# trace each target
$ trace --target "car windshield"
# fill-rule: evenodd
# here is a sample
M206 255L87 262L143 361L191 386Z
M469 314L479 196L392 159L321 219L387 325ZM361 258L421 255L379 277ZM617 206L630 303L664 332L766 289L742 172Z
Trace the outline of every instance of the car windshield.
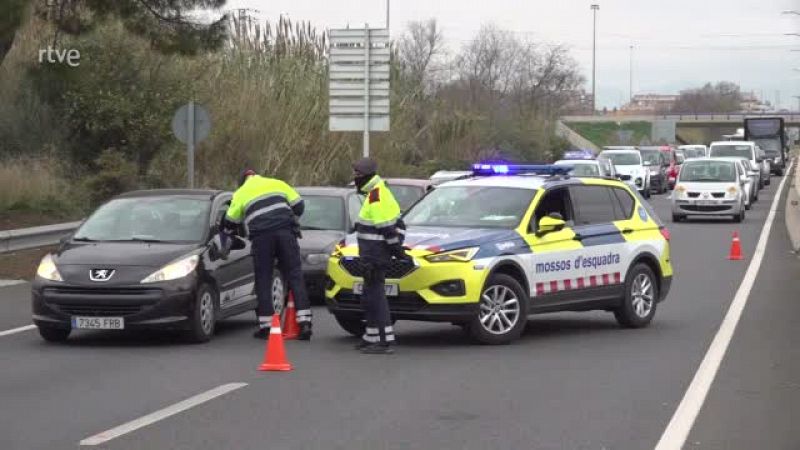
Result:
M310 230L345 230L345 206L343 198L338 196L306 195L302 195L305 207L303 214L300 218L300 225L301 229Z
M612 161L616 166L633 165L641 165L641 155L632 152L630 153L604 153L603 157L606 157Z
M698 148L687 148L683 150L686 159L700 158L705 157L705 153L702 149Z
M573 169L569 172L573 175L578 177L583 176L593 177L600 176L600 172L599 168L597 164L577 163L565 163L562 165L572 165Z
M780 139L774 138L766 138L764 139L756 139L755 141L757 145L764 150L765 153L774 156L780 155L781 143Z
M399 185L388 183L386 183L400 206L401 210L407 210L412 205L421 197L424 195L424 190L421 186L405 185Z
M685 163L680 172L680 181L687 182L734 182L736 179L736 168L734 162L709 160L705 161L693 161Z
M710 150L710 157L744 157L750 160L752 149L752 147L748 145L723 144L712 146Z
M660 165L661 161L660 156L660 152L657 150L641 150L640 153L645 165L649 165L651 166L656 165Z
M170 196L113 199L95 211L77 231L73 238L77 240L98 241L153 241L176 242L201 242L209 229L209 214L211 201L205 198Z
M410 226L474 227L479 228L513 228L518 225L529 206L535 193L534 189L479 186L444 186L436 189L411 208L404 218L405 223Z

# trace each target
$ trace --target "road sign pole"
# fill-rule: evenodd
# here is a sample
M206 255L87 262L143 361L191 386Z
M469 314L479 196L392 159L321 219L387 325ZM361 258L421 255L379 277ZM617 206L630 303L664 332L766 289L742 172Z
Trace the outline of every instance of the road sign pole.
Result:
M370 116L369 112L370 108L370 62L369 58L370 50L369 25L365 23L364 46L364 56L365 60L364 67L364 121L363 144L363 157L369 157L370 144L369 141L369 120Z
M188 182L189 188L194 188L194 168L195 134L195 113L194 102L190 101L188 105L188 116L187 125L188 129L187 150L187 162Z

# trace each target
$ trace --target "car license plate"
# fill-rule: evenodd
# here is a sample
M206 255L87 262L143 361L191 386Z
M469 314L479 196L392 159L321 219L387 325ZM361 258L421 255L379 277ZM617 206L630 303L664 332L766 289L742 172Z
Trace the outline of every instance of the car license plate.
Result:
M112 330L120 330L124 329L124 317L93 317L73 316L71 321L73 329L89 329Z
M700 200L696 203L699 205L703 206L716 205L718 204L717 201L713 200Z
M396 284L391 284L387 283L385 286L385 295L390 296L399 296L399 286ZM353 286L353 293L356 295L361 295L363 292L363 282L356 282Z

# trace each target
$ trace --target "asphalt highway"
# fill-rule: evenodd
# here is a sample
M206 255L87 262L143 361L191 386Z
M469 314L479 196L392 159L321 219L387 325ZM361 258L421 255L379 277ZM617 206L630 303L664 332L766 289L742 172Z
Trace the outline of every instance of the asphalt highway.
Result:
M542 449L646 449L655 447L684 396L743 279L780 181L776 176L741 225L718 219L671 224L667 196L654 196L651 201L670 229L675 276L671 292L648 329L621 330L610 313L567 313L531 317L522 340L507 346L473 346L458 328L447 324L397 323L398 352L392 356L364 356L351 349L356 341L341 331L324 308L315 309L315 335L311 342L287 342L287 353L296 370L286 373L258 373L264 344L249 337L255 320L249 314L222 323L212 343L191 346L168 334L75 333L65 345L46 344L33 329L2 335L3 331L30 325L29 285L0 288L0 449L70 449L93 443L108 449ZM780 200L762 263L734 337L685 445L696 449L800 449L800 433L794 425L800 415L800 359L795 321L800 315L800 261L789 249ZM727 261L732 231L739 231L745 260Z

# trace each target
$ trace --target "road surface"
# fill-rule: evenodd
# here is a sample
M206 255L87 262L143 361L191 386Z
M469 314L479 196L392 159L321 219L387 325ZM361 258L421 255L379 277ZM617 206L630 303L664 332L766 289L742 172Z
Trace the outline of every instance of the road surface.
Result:
M675 277L669 298L661 304L651 327L639 330L619 329L610 313L573 313L536 316L530 320L523 338L512 345L493 347L471 345L457 326L398 322L398 352L391 357L362 355L352 350L355 340L345 335L324 309L315 309L315 334L312 342L289 342L286 349L296 370L287 374L257 372L264 344L251 338L253 317L241 317L222 323L212 343L190 346L166 334L133 335L83 332L75 334L66 345L50 345L29 329L0 336L0 449L78 449L80 441L109 449L481 449L652 449L662 436L719 327L747 269L779 183L776 177L742 224L716 220L670 224ZM790 252L782 215L784 204L780 202L758 275L731 344L685 445L692 449L800 449L800 432L795 424L800 416L800 362L795 321L800 315L800 260ZM0 333L30 324L28 285L0 288ZM732 231L740 232L745 261L727 261ZM654 196L652 202L663 218L670 218L667 196Z

